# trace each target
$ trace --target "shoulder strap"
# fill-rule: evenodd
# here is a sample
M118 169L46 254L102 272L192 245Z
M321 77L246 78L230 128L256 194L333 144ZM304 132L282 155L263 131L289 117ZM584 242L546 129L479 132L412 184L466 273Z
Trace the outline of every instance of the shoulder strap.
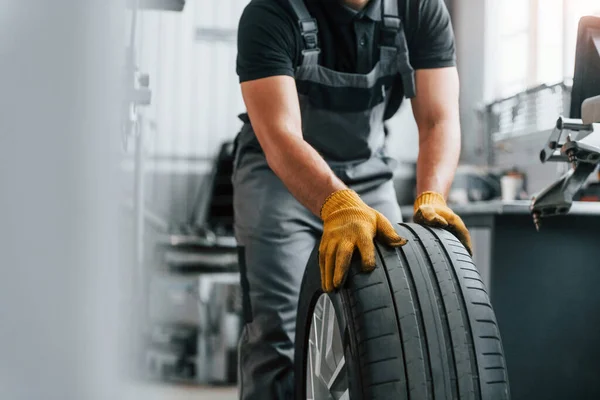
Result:
M312 18L303 0L289 0L291 6L297 18L304 46L302 53L303 58L302 63L303 66L310 65L314 65L318 64L318 59L320 52L318 40L318 28L316 19Z
M416 92L414 74L414 70L410 64L408 47L402 22L399 16L398 9L398 0L382 0L383 4L382 11L382 19L381 56L382 58L397 54L405 95L408 99L416 96Z
M383 23L382 32L383 30L382 39L382 45L385 46L396 48L396 36L401 30L401 20L398 11L398 0L382 0L383 4L382 11L382 25Z

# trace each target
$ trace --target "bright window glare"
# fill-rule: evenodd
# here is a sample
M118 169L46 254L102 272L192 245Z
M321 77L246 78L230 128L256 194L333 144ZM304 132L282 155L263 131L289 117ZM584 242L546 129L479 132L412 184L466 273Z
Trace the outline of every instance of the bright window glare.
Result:
M527 75L527 70L529 63L529 48L530 10L528 2L521 0L502 0L498 5L498 16L502 22L499 25L498 57L499 64L497 88L497 91L500 96L507 96L520 90L520 88L526 85Z
M519 34L508 37L500 44L500 68L503 84L510 86L514 86L514 84L521 86L526 83L528 54L528 39L527 31L526 31Z
M554 84L573 77L578 26L580 18L587 15L600 15L600 0L496 0L498 7L499 29L495 34L497 38L499 69L496 75L496 96L501 99L542 83Z
M508 35L528 29L530 21L529 6L527 1L519 0L501 0L501 4L499 16L500 20L503 21L501 28L503 35Z
M537 54L537 80L536 84L547 83L554 83L559 82L564 79L563 68L564 70L564 57L562 57L564 41L563 20L563 0L544 0L543 5L538 11Z

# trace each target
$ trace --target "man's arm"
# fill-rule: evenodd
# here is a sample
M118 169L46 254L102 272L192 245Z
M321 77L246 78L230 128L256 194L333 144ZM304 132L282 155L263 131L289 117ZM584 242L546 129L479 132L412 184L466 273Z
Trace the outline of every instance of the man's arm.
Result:
M461 144L459 113L459 85L456 67L434 69L417 70L416 75L417 96L412 101L414 115L418 125L420 149L417 164L417 188L418 196L414 205L414 222L425 225L444 228L453 233L463 244L471 255L472 247L470 235L462 219L447 206L445 199L450 189L459 160Z
M419 153L417 163L417 195L428 191L440 193L447 197L458 164L461 146L461 139L459 115L459 82L457 70L454 66L449 68L425 69L416 71L416 88L417 95L412 101L412 106L419 132Z
M296 87L294 79L288 76L275 76L241 83L242 93L253 128L264 152L269 166L282 181L295 198L318 217L322 206L329 195L338 190L346 189L345 185L336 177L322 157L303 139L300 112Z

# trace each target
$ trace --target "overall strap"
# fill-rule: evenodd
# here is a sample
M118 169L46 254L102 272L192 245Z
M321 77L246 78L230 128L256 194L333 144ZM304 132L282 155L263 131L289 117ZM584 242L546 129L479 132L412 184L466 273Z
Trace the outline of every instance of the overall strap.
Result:
M320 52L318 40L318 29L317 22L309 13L303 0L289 0L291 6L297 18L304 46L302 53L303 58L302 63L303 66L313 65L317 65Z
M414 71L410 63L409 56L408 47L405 34L398 11L398 0L382 0L383 4L382 11L382 30L380 50L381 54L381 60L385 60L393 57L397 55L399 64L400 74L402 79L405 95L408 98L415 97L416 93Z

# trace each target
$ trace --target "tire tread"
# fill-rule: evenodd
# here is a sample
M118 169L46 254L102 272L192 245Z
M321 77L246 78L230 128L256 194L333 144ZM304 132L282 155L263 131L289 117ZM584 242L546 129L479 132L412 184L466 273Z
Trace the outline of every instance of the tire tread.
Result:
M376 245L376 268L370 273L360 273L360 257L355 256L343 290L334 295L336 307L343 316L342 340L348 344L346 355L355 360L350 364L352 373L351 394L355 397L366 400L506 400L510 398L508 378L499 329L484 281L464 246L448 231L411 224L400 224L396 232L409 240L405 246L398 248ZM321 292L316 268L306 274L300 298L301 308L307 311ZM304 348L302 339L296 343L296 375L304 380L305 364L297 361ZM310 327L297 325L296 338L306 336ZM309 314L305 311L297 318L305 325L310 321ZM296 392L302 399L303 381L297 382ZM316 248L311 257L316 266L318 262L318 253Z

